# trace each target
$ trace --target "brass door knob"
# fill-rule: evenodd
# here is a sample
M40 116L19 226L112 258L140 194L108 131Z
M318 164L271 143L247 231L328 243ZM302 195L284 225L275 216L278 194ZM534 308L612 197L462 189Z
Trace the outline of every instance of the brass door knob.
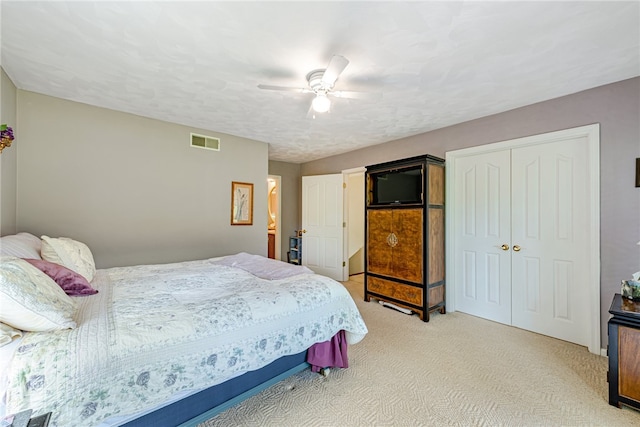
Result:
M514 251L519 252L521 249L521 247L517 245L514 245L513 248Z
M505 244L504 243L501 247L501 249L505 251L509 250L509 245Z

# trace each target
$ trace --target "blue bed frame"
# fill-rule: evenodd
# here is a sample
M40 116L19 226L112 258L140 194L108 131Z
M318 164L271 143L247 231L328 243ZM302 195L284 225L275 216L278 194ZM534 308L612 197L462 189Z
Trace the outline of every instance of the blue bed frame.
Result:
M238 377L206 389L126 423L126 427L170 426L191 427L203 422L280 381L305 369L310 366L306 361L307 350L300 353L280 358L260 369L248 372Z

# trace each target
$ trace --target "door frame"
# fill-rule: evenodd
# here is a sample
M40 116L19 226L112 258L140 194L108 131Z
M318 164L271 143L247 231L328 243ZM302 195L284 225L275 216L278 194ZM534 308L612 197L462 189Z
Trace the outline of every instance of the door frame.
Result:
M445 152L445 195L446 199L445 210L445 232L447 261L446 266L446 274L448 285L453 287L462 286L453 280L456 266L454 265L455 249L453 245L455 233L454 224L454 215L456 211L455 200L453 196L455 189L455 162L457 158L552 142L573 138L586 138L588 156L589 180L589 228L592 232L589 237L590 252L589 257L589 282L585 285L588 296L591 321L588 326L589 330L589 343L588 348L590 352L598 355L602 354L601 343L600 260L600 126L598 123L584 126L493 143L459 150ZM456 311L455 292L447 292L446 309L450 312Z
M350 175L365 175L366 167L365 166L342 170L343 178L343 185L345 189L344 195L343 214L343 221L345 225L343 232L344 232L343 245L343 257L344 263L343 274L344 280L349 280L350 264L350 259L348 255L349 251L349 232L350 224L349 219L351 214L349 211L349 198L353 196L355 189L351 189L348 183ZM361 192L363 198L366 196L364 187L362 187ZM364 208L361 213L364 218ZM362 243L364 248L364 238Z

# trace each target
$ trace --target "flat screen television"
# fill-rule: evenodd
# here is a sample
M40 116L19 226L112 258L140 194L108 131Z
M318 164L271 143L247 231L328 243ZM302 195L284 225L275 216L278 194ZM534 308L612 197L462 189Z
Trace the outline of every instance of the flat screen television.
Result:
M370 205L414 204L422 203L423 183L423 165L416 165L407 167L377 172L373 172L369 174L370 197Z

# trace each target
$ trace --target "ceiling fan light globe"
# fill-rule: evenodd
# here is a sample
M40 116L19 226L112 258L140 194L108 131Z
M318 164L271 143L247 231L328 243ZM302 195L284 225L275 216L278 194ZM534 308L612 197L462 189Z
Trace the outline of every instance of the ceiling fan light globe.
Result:
M318 94L314 99L312 102L312 107L315 112L322 113L326 112L330 109L331 102L327 96L322 94Z

